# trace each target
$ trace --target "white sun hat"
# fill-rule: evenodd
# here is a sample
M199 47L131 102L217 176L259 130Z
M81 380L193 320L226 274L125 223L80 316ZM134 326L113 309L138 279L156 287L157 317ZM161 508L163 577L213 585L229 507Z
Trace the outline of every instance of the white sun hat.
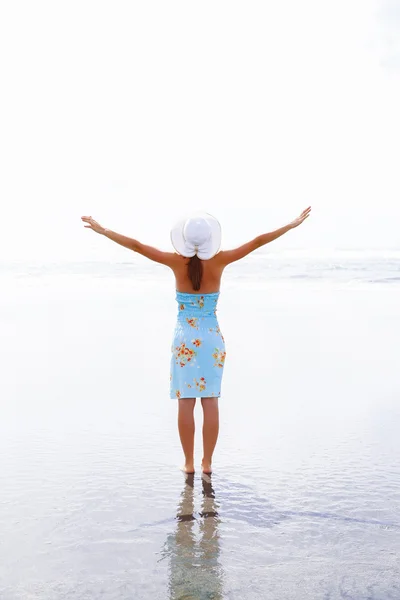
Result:
M203 260L207 260L216 255L219 250L221 243L221 226L217 219L208 213L204 212L197 212L177 222L171 230L171 242L177 252L184 257L192 257L196 255Z

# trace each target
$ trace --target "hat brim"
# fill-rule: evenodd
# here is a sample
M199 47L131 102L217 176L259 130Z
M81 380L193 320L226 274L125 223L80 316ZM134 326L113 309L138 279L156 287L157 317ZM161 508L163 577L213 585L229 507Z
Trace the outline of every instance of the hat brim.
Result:
M214 217L208 213L202 212L198 212L178 221L171 229L171 242L177 253L185 257L190 258L196 254L192 247L189 247L186 243L183 232L184 230L184 226L188 218L195 217L201 217L207 220L211 229L211 234L209 242L197 252L197 254L201 260L209 260L217 254L221 245L221 227L219 221Z

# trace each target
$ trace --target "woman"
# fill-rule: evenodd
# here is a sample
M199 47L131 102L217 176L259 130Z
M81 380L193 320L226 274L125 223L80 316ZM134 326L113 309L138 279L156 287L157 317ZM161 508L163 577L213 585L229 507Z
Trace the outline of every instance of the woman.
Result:
M90 216L81 217L87 227L111 240L152 260L170 267L174 273L176 282L176 297L178 304L178 317L172 346L170 382L171 386L171 398L178 398L178 429L185 458L184 473L194 473L194 410L196 399L201 398L204 415L203 430L203 451L202 472L210 475L213 455L219 432L219 411L218 404L225 358L225 343L217 321L216 312L222 274L226 266L245 257L250 253L301 224L310 215L311 207L307 207L299 217L284 227L262 235L232 250L220 251L221 231L218 221L208 213L198 213L176 224L171 233L171 240L176 252L165 252L104 228Z

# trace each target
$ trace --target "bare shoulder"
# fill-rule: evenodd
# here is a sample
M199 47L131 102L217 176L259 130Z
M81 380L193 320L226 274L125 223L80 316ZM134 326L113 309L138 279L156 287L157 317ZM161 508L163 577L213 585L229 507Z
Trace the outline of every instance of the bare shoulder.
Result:
M170 253L171 255L169 259L169 265L172 269L173 270L178 272L182 270L187 267L188 258L185 257L179 254L174 252L175 253Z
M187 259L179 254L175 252L170 252L165 254L169 255L166 258L166 264L172 268L172 269L179 268L183 265L186 264Z

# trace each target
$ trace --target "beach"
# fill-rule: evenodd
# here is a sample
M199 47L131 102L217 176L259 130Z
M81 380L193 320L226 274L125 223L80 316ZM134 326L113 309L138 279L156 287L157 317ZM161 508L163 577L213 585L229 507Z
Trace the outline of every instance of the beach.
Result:
M177 402L169 398L170 347L177 312L173 278L167 268L134 258L119 263L1 264L0 273L2 291L0 306L2 380L0 434L0 596L2 600L117 599L241 599L384 599L400 597L400 438L400 389L398 341L400 337L400 252L346 252L315 256L293 252L288 254L259 254L225 271L217 313L227 352L220 407L220 431L211 478L201 476L201 405L196 402L196 475L186 480L179 468L183 459L176 426Z

